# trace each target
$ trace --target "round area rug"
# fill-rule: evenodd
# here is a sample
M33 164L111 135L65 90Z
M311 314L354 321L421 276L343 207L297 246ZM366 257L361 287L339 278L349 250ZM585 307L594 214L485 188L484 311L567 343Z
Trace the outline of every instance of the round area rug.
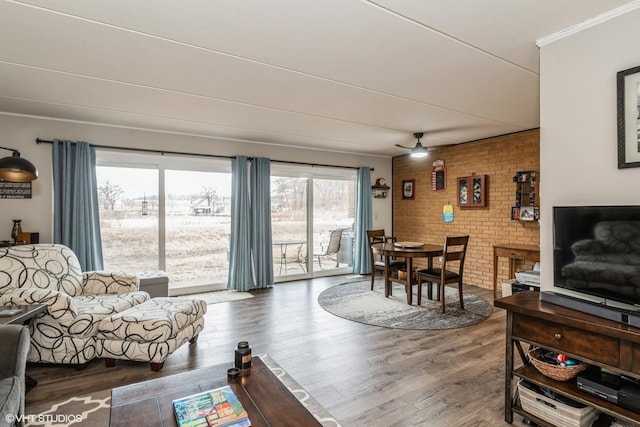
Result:
M392 296L385 298L384 293L384 282L376 281L374 291L370 291L370 280L345 283L328 288L319 295L318 301L322 308L331 313L342 318L370 325L401 329L433 330L459 328L479 323L488 318L493 312L492 306L484 299L470 292L463 291L465 310L460 310L457 287L445 287L445 313L440 313L440 302L428 299L426 295L426 283L423 292L422 305L417 306L417 286L413 287L413 305L409 306L406 302L406 295L403 284L393 284Z

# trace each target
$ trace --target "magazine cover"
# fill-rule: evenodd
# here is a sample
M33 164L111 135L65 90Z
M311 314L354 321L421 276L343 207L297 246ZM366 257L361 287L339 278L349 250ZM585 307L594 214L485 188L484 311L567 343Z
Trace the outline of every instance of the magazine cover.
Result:
M179 427L215 427L231 426L238 427L249 427L251 424L246 412L237 398L229 386L226 386L196 394L172 401L177 422Z

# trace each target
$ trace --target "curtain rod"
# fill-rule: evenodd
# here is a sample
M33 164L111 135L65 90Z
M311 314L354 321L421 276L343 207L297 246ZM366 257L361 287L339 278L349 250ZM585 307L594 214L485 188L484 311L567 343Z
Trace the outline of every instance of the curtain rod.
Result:
M158 154L163 155L167 154L172 155L178 155L217 158L232 159L237 157L235 156L229 156L198 153L193 153L173 151L137 148L108 146L90 144L93 148L98 148L114 150L132 151ZM358 169L358 167L344 166L324 164L292 161L274 160L269 160L272 162L290 164L311 166L352 169ZM36 143L39 144L44 143L49 144L53 144L54 141L50 140L45 140L40 138L36 138ZM253 157L248 157L249 160L253 160ZM374 171L374 168L370 168L371 171Z

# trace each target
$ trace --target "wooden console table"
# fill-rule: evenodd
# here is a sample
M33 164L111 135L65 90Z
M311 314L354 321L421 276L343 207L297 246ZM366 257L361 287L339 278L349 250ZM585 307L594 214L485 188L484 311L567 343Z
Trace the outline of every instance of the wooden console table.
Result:
M540 262L540 250L539 246L516 245L510 244L493 244L493 296L495 300L497 296L498 259L500 257L509 257L509 279L515 278L514 265L514 260L519 259Z
M505 366L505 421L509 423L513 422L513 414L517 413L539 425L550 426L550 424L525 411L514 401L512 388L514 377L522 378L610 415L635 425L640 424L640 413L631 411L582 391L577 388L575 379L567 382L556 381L543 375L530 365L527 357L521 346L521 342L559 352L565 353L584 362L636 378L640 378L640 329L553 304L540 301L538 292L527 291L493 301L495 306L507 310ZM516 348L524 365L514 370L514 347Z

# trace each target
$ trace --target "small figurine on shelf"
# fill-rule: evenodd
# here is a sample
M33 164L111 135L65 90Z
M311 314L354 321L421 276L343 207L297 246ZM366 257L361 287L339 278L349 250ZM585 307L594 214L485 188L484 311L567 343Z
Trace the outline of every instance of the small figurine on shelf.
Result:
M18 242L18 238L20 233L22 233L21 220L22 219L14 219L13 221L13 225L12 229L11 236L15 244L19 243Z

